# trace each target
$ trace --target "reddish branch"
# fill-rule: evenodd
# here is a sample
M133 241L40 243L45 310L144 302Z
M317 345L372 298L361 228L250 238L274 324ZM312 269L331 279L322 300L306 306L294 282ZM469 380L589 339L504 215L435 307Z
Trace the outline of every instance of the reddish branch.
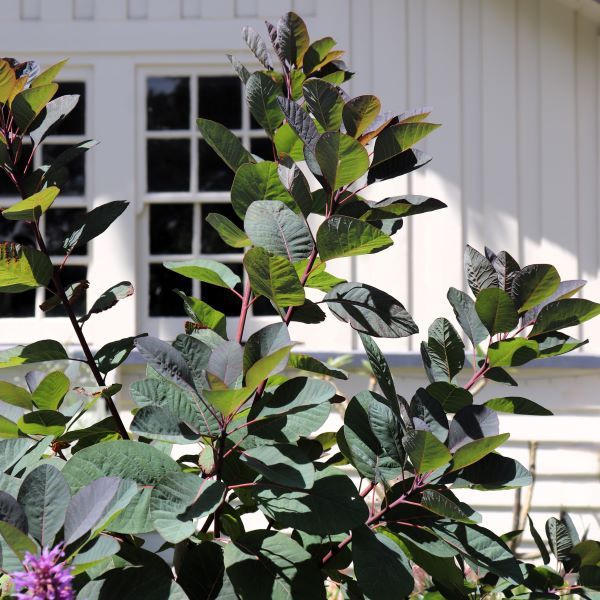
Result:
M56 293L72 325L86 359L86 363L90 369L99 387L106 387L105 379L99 370L84 334L67 296L58 271L53 267L52 279ZM123 439L130 439L112 398L106 393L104 397L108 409L115 421L119 433ZM49 258L49 253L36 220L30 222L39 250ZM26 195L23 189L22 181L25 174L25 169L22 173L14 173L12 178L21 197L25 199ZM8 150L13 164L16 169L17 157L13 154L12 144L8 143ZM8 141L14 137L6 128L3 132Z

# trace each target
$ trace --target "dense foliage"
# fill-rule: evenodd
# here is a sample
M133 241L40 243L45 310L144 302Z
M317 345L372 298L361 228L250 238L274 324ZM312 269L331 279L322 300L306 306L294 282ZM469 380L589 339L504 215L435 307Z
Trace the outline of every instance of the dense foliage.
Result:
M61 63L39 74L33 63L0 60L0 162L22 199L3 211L2 217L30 225L38 246L0 242L0 293L18 293L43 285L53 294L45 307L64 306L98 387L82 389L61 370L71 357L58 341L46 340L1 352L0 367L51 362L51 370L28 372L24 387L0 380L0 543L4 592L30 598L55 578L64 598L230 599L420 598L555 598L575 590L591 599L600 588L600 543L580 540L567 515L546 522L547 544L528 521L542 560L537 565L522 561L507 545L520 531L499 536L482 527L480 515L455 495L460 489L503 490L531 484L528 469L497 451L510 435L499 431L498 413L545 415L550 411L527 399L512 395L475 402L474 393L488 380L516 385L507 368L569 352L585 344L561 331L598 315L600 304L574 297L584 281L563 281L554 267L543 263L521 267L508 252L465 250L465 276L472 294L451 287L447 295L462 333L444 317L433 321L420 349L428 382L408 400L398 394L389 366L374 337L401 338L419 333L405 306L384 291L364 283L340 280L326 270L330 260L384 251L407 218L445 207L438 199L413 195L364 200L360 193L372 184L403 176L432 160L413 146L436 129L425 108L400 114L382 112L377 96L348 97L341 86L351 77L331 37L311 42L302 19L290 12L275 25L266 24L273 52L250 27L242 35L263 69L252 73L233 57L229 58L243 82L250 112L273 141L273 161L261 160L244 149L236 136L218 123L198 118L202 136L235 174L230 199L244 229L218 213L206 218L228 245L244 251L245 284L225 265L206 259L165 263L166 268L239 297L240 315L235 338L227 338L226 319L218 308L177 291L189 319L173 343L146 336L118 340L92 352L82 331L86 321L133 293L129 281L111 286L79 320L71 304L88 282L63 282L62 268L75 248L102 234L127 206L124 202L109 202L90 211L64 241L64 261L53 266L39 226L41 216L58 200L68 162L95 145L90 140L67 150L51 164L34 169L31 158L47 135L75 107L77 96L54 97ZM331 381L348 377L346 372L294 350L287 326L294 321L318 324L326 319L326 310L358 332L380 391L366 390L346 400ZM135 346L147 362L146 378L133 384L129 392L137 407L128 433L111 399L121 386L106 384L106 375L125 360ZM280 318L246 338L244 332L248 309L259 296L269 300ZM99 401L106 402L112 416L84 428L79 419ZM346 407L340 431L323 431L334 404ZM165 555L145 548L159 534ZM179 460L171 458L172 445L188 445Z

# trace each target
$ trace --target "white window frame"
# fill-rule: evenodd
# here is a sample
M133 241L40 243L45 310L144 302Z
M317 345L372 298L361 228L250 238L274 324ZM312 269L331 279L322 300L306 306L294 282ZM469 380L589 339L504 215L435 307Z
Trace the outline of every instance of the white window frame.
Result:
M43 326L44 338L49 338L75 341L75 335L72 330L72 325L67 317L46 316L38 306L44 301L44 288L40 287L36 289L35 315L31 317L4 317L0 314L0 345L31 343L40 339L40 326ZM91 67L83 66L79 67L66 67L57 78L56 82L85 82L85 132L80 135L49 135L43 143L71 145L79 143L84 140L94 139L93 122L94 101L93 72ZM93 162L88 151L83 156L85 163L85 192L83 196L58 196L55 202L55 207L66 208L82 208L89 210L91 206L93 193ZM93 260L93 244L88 244L86 255L70 255L66 266L86 266L89 270ZM0 206L7 207L17 202L21 199L7 196L0 199ZM56 265L62 262L64 255L51 255L52 262ZM41 150L34 158L33 168L37 168L41 163ZM87 299L89 305L89 293Z
M216 76L237 77L228 62L221 65L211 65L137 66L137 119L137 150L138 164L136 181L138 214L137 278L140 290L137 307L140 330L167 339L173 339L182 332L186 317L149 316L149 265L168 261L187 260L196 256L229 263L242 263L244 253L226 254L200 254L200 205L221 204L230 201L230 191L197 191L198 181L198 140L202 138L196 126L196 120L200 115L194 115L198 102L197 78ZM146 167L147 160L146 139L191 139L190 160L190 192L147 192ZM146 130L146 80L152 77L187 77L190 81L190 115L189 130ZM174 254L156 255L150 254L149 217L149 207L153 204L194 204L191 254ZM252 139L266 139L263 129L251 129L250 113L246 105L242 88L242 116L241 129L232 130L248 150ZM255 316L249 313L245 336L262 327L279 319L275 316ZM227 317L228 336L234 335L237 322L237 317ZM199 282L192 280L192 295L197 297L199 293ZM181 302L174 293L172 302Z

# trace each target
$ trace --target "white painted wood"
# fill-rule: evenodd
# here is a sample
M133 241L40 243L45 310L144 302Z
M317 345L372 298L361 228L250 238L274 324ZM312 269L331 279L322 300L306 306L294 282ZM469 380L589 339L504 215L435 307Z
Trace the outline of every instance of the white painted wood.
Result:
M191 18L193 19L202 17L202 4L201 0L182 0L181 11L182 19Z
M127 11L127 17L132 20L146 19L148 15L148 0L128 0Z
M540 158L541 150L540 125L541 121L540 90L540 0L532 0L528 2L517 2L517 60L516 64L517 76L517 163L520 235L520 259L523 264L530 264L538 260L541 241L541 224L540 213L542 209L540 185L541 181Z
M94 17L94 8L95 4L94 0L75 0L73 10L73 18L76 20L92 20Z
M70 21L73 17L73 0L42 0L41 5L41 13L40 17L44 22L59 21Z
M136 142L135 137L127 134L136 124L129 111L123 110L122 94L126 97L134 98L135 82L134 62L130 60L115 61L108 57L94 61L94 82L90 89L91 100L88 106L92 120L92 135L101 137L102 143L92 151L94 159L90 182L94 207L112 200L127 199L132 201L136 198L132 175L135 171ZM92 242L92 262L89 272L90 286L87 297L94 299L111 286L120 281L130 281L137 285L135 266L131 261L117 259L135 253L136 238L133 234L136 226L136 216L133 204L112 225L107 231ZM136 334L135 302L128 298L106 313L99 315L86 324L90 337L97 346L115 338L115 332L120 338ZM119 89L121 94L115 94L113 89ZM107 260L109 256L111 261L108 269ZM145 293L140 289L140 298Z
M542 240L539 259L557 265L562 278L574 278L577 274L577 217L576 150L574 42L574 14L572 10L556 2L541 2L541 40L540 63L541 91L540 96L541 108L541 160L542 170L541 187L542 209L540 214L542 233Z
M495 251L506 250L518 260L519 246L518 242L519 226L518 217L516 136L517 114L515 67L516 61L516 5L515 0L500 2L493 0L482 0L482 154L483 194L485 229L485 244Z
M211 0L203 0L202 5L202 17L207 19L214 18L232 18L235 14L235 5L234 0L220 0L218 3Z
M148 0L148 18L152 20L170 20L179 19L181 16L181 5L180 0Z
M461 0L461 34L462 88L461 92L462 152L462 173L463 219L464 234L463 245L467 243L476 248L482 248L485 243L484 237L485 233L484 227L482 177L482 88L481 81L482 75L481 0ZM454 287L460 288L463 282L459 281Z
M373 93L382 101L382 111L392 111L397 115L407 107L407 53L398 52L397 41L405 36L407 9L406 0L385 0L386 6L380 6L381 10L373 11L373 3L360 0L352 3L352 47L349 62L359 75L353 83L352 94ZM369 255L357 259L355 269L357 280L385 290L405 305L409 302L410 272L408 235L402 230L394 236L394 245L382 255ZM396 181L371 186L365 193L365 198L372 200L381 200L389 196L406 194L408 190L407 177ZM400 340L386 339L377 340L383 351L409 351L409 340L405 338ZM394 70L389 70L389 56L397 56ZM364 42L365 35L371 36L371 43L367 46Z
M98 20L124 20L127 15L128 3L123 0L102 0L101 2L96 1L95 6L95 18Z
M590 282L585 290L585 295L596 299L600 297L599 265L598 258L599 247L597 226L599 213L598 206L598 191L596 175L599 162L597 129L598 131L598 66L595 50L598 38L597 25L578 15L576 22L576 130L577 140L576 157L577 169L576 173L578 220L578 244L579 269L578 276ZM579 334L584 338L598 339L600 332L600 324L592 320L581 327Z
M424 96L410 102L410 108L425 105L434 107L429 120L435 123L444 123L442 127L417 144L418 148L433 156L434 160L426 167L416 172L412 178L410 193L435 197L446 203L448 208L422 216L411 217L413 258L413 277L411 283L413 294L411 310L421 332L412 342L414 351L418 349L417 343L426 338L428 327L435 318L440 316L451 317L452 311L445 299L449 286L460 287L463 279L462 260L462 200L460 191L462 167L460 147L461 143L460 60L460 2L456 0L429 0L416 3L426 27L415 31L415 56L411 56L410 77L423 78ZM428 276L435 270L436 277ZM436 303L430 301L437 297Z
M236 16L241 18L248 17L256 17L258 14L258 0L236 0L235 8L235 12Z
M21 18L24 20L39 20L41 16L41 0L22 0L21 9Z
M2 9L0 12L0 22L11 22L18 21L21 17L21 4L20 0L5 0L2 5Z
M278 18L284 13L292 9L292 0L258 0L258 14L260 17L264 17L272 19L274 18Z
M292 0L292 9L303 18L314 16L317 12L317 0Z

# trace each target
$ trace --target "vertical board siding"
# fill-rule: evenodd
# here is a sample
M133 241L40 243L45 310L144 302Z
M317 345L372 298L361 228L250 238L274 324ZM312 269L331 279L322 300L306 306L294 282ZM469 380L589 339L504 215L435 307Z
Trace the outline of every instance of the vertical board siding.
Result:
M520 236L520 259L522 264L530 264L538 259L541 242L541 234L540 215L541 209L540 132L541 117L540 104L540 0L517 3L517 134L518 143L516 149L517 157Z
M41 4L41 11L40 18L46 22L59 21L70 21L73 17L73 0L43 0Z
M412 312L421 332L413 345L426 338L429 325L438 316L451 317L452 311L445 299L449 286L460 287L463 279L462 258L463 231L461 185L462 166L461 153L461 56L460 37L461 25L459 0L426 0L423 15L425 29L418 31L416 35L426 41L423 63L419 52L418 61L410 76L424 77L422 104L434 107L430 120L444 125L417 145L433 157L433 161L413 176L411 193L435 197L446 203L448 208L428 214L411 217L413 276L412 285L413 291ZM420 102L412 102L411 106L419 106Z
M236 8L235 12L237 17L254 17L258 15L258 0L236 0Z
M578 235L579 277L590 281L584 292L588 297L600 300L600 281L598 281L598 192L596 174L600 167L598 152L598 105L597 88L598 84L596 60L597 28L588 20L578 15L576 19L576 96L577 173ZM593 320L581 327L581 338L589 337L593 340L600 340L600 323Z
M76 20L92 20L94 17L94 0L75 0L73 10L74 13L73 18Z
M21 4L20 0L3 0L2 6L2 10L0 12L0 22L5 21L15 21L20 19L21 15Z
M505 0L501 3L494 0L484 0L481 7L482 41L482 95L481 102L482 120L482 156L484 243L495 251L506 250L518 260L519 236L517 174L517 114L516 71L516 0Z
M366 72L367 76L357 81L352 90L352 96L364 93L373 93L382 101L382 110L398 113L408 108L407 81L407 48L402 41L405 37L407 0L385 0L385 10L370 11L371 2L353 1L353 50L350 63L357 73ZM406 306L409 301L408 291L410 286L408 250L408 239L403 229L393 237L394 245L385 251L387 258L382 260L384 255L377 254L361 257L356 260L356 276L358 281L369 283L388 292ZM406 194L408 190L407 177L389 184L385 182L373 186L369 193L364 195L367 199L380 200L386 197ZM383 339L377 342L383 350L396 352L409 351L409 338L399 340ZM364 48L360 41L365 32L372 32L373 41L370 49ZM394 63L394 68L390 69L390 58Z
M21 7L21 18L24 20L39 20L41 16L41 0L22 0Z
M148 0L148 18L156 20L164 20L168 19L172 20L181 18L181 6L179 1L157 0Z
M482 61L481 4L480 0L461 0L461 59L462 151L463 245L468 244L477 248L482 248L486 242L485 237L483 213L482 166L482 154L481 150L482 140ZM462 279L453 286L459 288L464 284Z
M575 73L574 46L575 21L573 11L557 2L540 2L541 40L540 63L541 87L540 101L541 121L541 185L542 203L540 215L542 231L540 254L544 261L556 265L564 279L576 277L578 272L577 257L577 195L576 172Z

